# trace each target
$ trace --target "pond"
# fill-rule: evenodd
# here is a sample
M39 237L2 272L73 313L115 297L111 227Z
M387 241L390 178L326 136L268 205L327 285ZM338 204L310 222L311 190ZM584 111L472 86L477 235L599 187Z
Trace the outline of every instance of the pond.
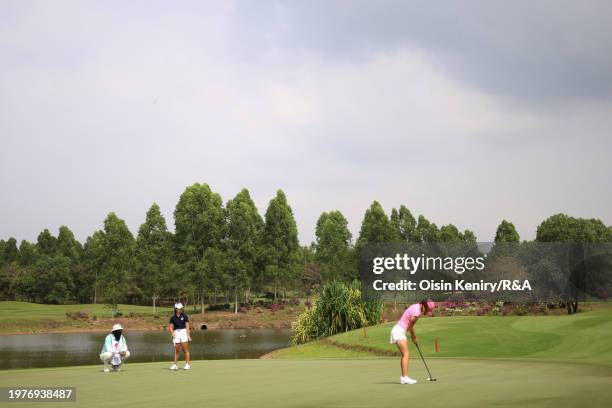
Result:
M100 364L99 355L106 333L71 333L0 336L0 369L47 367ZM257 358L275 349L288 346L290 342L290 330L270 329L257 329L251 330L227 329L221 330L191 331L192 340L190 347L192 360L209 359L226 359ZM144 362L167 361L171 363L173 356L173 347L169 332L150 331L146 332L124 332L131 355L128 362Z

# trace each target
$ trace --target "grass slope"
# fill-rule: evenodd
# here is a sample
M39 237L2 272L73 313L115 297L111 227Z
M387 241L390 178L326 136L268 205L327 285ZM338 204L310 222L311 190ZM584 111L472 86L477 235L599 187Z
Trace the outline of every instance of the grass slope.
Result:
M371 359L281 360L246 360L202 361L194 362L192 371L169 372L167 363L127 364L121 373L102 373L99 366L0 371L0 386L46 385L77 386L77 402L58 404L53 406L84 407L100 407L119 406L142 407L177 406L244 407L395 407L410 404L419 404L429 407L519 406L542 407L606 406L612 397L612 369L585 365L563 365L533 362L450 360L436 359L432 368L438 379L437 383L425 382L412 386L397 385L397 361L393 359ZM421 365L414 365L412 375L424 381L426 374ZM23 403L22 407L35 405Z
M61 305L54 305L12 301L2 301L0 304L0 318L5 319L27 319L36 320L44 318L47 319L61 319L66 318L66 312L77 312L82 311L100 317L111 317L111 310L109 306L102 304L83 304ZM153 315L153 308L149 306L144 306L120 304L117 309L125 315L131 312L141 314ZM172 308L164 308L156 307L156 313L171 313Z
M14 333L51 330L59 328L85 329L91 325L87 321L70 319L65 313L86 312L91 317L95 316L101 319L111 318L111 309L103 304L50 305L12 301L1 301L0 306L0 332ZM153 308L148 306L127 305L119 304L118 309L125 317L130 313L137 314L152 322L154 321ZM172 314L172 308L157 308L156 313L163 316ZM158 321L165 322L166 318Z
M120 304L119 307L122 317L111 319L111 309L103 304L48 305L10 301L0 301L0 333L7 334L96 330L106 330L115 322L121 322L128 328L132 330L158 329L167 325L168 317L173 312L171 307L156 308L156 318L153 312L153 308L149 306L140 306ZM209 328L289 328L291 323L303 309L303 306L289 306L274 312L266 308L258 308L245 313L233 313L233 311L207 311L203 314L195 313L192 304L186 310L190 317L194 328L206 323ZM84 312L88 314L89 319L74 319L67 317L65 313ZM130 318L131 313L136 314Z
M612 367L612 304L601 304L593 311L573 315L549 316L521 316L446 317L422 318L415 327L423 353L430 357L453 358L486 358L525 359L575 363L584 363ZM301 346L277 351L274 356L280 358L327 357L334 355L329 352L329 342L344 346L346 350L341 350L338 355L352 349L357 352L361 349L378 350L381 355L396 354L396 347L388 342L390 330L394 323L390 323L374 327L368 328L366 338L363 330L357 330L330 337L327 343L317 342ZM434 353L434 338L439 338L440 353ZM327 351L321 356L320 349L324 347Z

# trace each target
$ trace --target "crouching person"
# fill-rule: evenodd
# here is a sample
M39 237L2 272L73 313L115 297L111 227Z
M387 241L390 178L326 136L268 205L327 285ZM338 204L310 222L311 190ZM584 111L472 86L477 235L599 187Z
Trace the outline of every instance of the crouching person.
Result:
M106 336L103 347L100 354L100 358L104 365L104 372L110 372L109 365L112 366L113 371L120 371L122 364L130 355L125 338L122 334L123 327L119 324L115 324L112 328L112 332Z

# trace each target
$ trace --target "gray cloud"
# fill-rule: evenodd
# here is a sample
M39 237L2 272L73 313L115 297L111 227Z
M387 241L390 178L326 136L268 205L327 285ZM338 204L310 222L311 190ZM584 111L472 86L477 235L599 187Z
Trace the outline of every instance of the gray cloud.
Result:
M556 104L559 98L609 98L612 94L612 37L608 34L612 22L612 3L605 1L577 2L573 1L505 1L472 0L452 2L408 1L358 2L335 1L285 2L267 2L265 8L261 3L243 2L237 11L240 21L250 31L246 41L250 49L282 47L293 50L301 48L324 54L327 59L363 60L381 52L392 53L403 47L416 47L432 54L449 73L470 84L505 96L520 98L522 102Z
M538 222L557 212L600 218L611 225L609 186L612 114L609 92L608 30L596 23L608 19L608 5L540 4L540 10L459 3L438 9L428 3L373 5L348 3L306 6L312 3L244 3L144 3L24 2L6 2L0 15L0 53L4 67L0 72L0 236L34 239L41 229L69 225L81 240L100 227L108 211L116 211L136 231L152 201L158 201L171 226L173 209L184 187L194 182L207 182L227 200L248 186L262 214L277 188L284 188L296 214L302 244L313 240L315 222L320 212L338 208L346 214L356 237L364 210L376 198L388 209L404 204L438 224L451 223L474 230L480 239L489 240L503 217L514 221L524 238L533 237ZM576 25L568 38L567 24Z

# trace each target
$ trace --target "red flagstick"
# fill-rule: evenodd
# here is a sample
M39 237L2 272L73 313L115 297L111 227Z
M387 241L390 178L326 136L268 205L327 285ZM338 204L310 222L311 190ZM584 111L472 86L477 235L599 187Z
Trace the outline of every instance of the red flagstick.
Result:
M438 340L439 339L435 338L435 351L436 353L440 351L439 350Z

